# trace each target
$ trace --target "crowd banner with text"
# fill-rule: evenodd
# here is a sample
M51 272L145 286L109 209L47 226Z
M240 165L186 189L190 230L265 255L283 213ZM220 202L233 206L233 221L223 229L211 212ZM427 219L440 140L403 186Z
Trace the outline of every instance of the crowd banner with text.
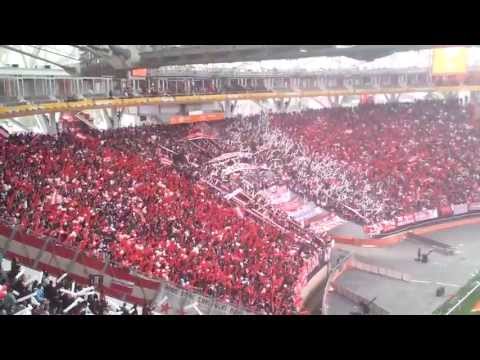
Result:
M420 222L437 218L438 216L438 211L435 209L431 210L426 210L415 213L415 220L416 222Z
M393 220L388 220L384 221L381 223L382 227L382 232L388 232L393 230L396 229L397 226L396 221L395 219L391 219Z
M364 225L363 229L365 233L369 235L370 236L379 235L382 231L383 228L381 224L372 224L368 225Z
M469 211L480 211L480 202L473 202L475 203L470 203L469 206Z
M448 206L444 206L438 209L429 209L417 212L413 214L409 214L402 216L397 216L394 220L386 221L375 224L364 225L363 228L364 233L371 237L379 235L383 233L387 233L419 223L430 220L433 220L439 218L447 218L452 216L463 215L468 213L480 211L480 202L471 202L473 203L456 204Z
M403 216L399 216L396 218L397 226L398 227L406 226L415 222L415 214L408 214Z
M468 205L466 204L454 204L456 205L452 205L453 213L454 215L458 215L467 213L468 211Z
M176 115L171 117L169 123L172 124L176 124L195 123L200 122L219 121L224 120L225 116L223 112L220 112L216 113L208 113L193 115L184 116L180 115Z
M310 223L310 228L316 232L319 233L327 232L347 222L333 213L331 213L326 216L320 220L312 223Z

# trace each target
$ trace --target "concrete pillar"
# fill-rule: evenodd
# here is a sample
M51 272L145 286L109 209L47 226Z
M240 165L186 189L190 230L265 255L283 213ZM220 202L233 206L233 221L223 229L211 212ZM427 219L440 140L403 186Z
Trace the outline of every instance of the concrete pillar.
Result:
M276 99L274 100L275 110L278 112L283 112L285 107L284 100L282 99Z
M49 123L48 125L49 121L48 116L45 114L41 114L43 115L39 115L35 116L35 117L40 128L43 134L50 134Z
M268 105L267 101L263 100L251 100L255 103L261 108L263 112L267 112L268 110ZM267 104L267 108L266 106Z
M113 122L112 116L108 113L108 110L104 108L102 111L104 118L106 126L106 129L112 129L114 125Z
M49 119L48 126L49 124L49 133L52 135L57 135L58 133L58 128L55 114L57 113L53 112L51 113L50 113L48 117Z
M338 107L343 99L343 96L336 95L334 96L328 96L328 100L330 104L331 107Z
M322 106L322 108L328 107L318 98L312 98L315 102Z
M221 104L223 108L225 115L226 118L233 116L233 114L237 104L237 101L233 101L227 100L222 103Z
M114 110L114 120L115 125L114 128L116 129L121 127L121 119L123 115L125 108L122 108L120 109L115 108L111 110Z
M400 95L396 93L391 93L393 94L384 94L384 96L387 102L389 103L393 103L398 102Z

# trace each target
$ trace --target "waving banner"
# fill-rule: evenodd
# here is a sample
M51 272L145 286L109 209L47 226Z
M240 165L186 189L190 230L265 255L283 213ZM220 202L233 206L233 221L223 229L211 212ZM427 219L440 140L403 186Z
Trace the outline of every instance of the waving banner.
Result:
M196 131L198 132L194 132L186 136L185 139L190 141L204 139L208 139L212 140L216 139L216 136L212 134L207 134L201 131Z
M243 191L241 190L243 189L239 188L234 191L226 195L225 194L225 199L228 200L229 200L237 195Z
M240 164L236 164L226 168L222 171L223 176L227 176L236 172L241 172L259 170L268 170L268 168L259 167L254 165L241 163Z
M234 152L230 153L226 153L208 161L209 164L214 163L227 161L238 158L244 159L250 159L252 156L252 154L247 152Z
M224 113L219 112L217 113L208 113L193 115L186 116L176 115L171 117L169 121L170 124L178 124L193 123L204 122L217 121L224 120L225 116Z

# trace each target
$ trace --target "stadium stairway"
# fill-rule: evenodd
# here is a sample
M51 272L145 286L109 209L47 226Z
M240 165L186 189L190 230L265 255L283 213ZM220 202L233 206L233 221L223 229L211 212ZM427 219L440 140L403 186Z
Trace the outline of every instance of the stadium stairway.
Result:
M90 128L96 130L97 130L93 120L89 114L84 112L80 112L76 114L75 117Z

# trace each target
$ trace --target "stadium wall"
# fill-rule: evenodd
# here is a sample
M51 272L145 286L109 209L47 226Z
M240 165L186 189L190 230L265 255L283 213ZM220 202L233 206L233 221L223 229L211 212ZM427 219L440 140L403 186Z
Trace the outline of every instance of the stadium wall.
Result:
M322 300L322 308L321 306L322 315L328 315L327 298L331 288L333 290L333 284L337 278L341 276L345 271L353 267L353 259L352 255L348 255L350 256L345 257L342 261L335 265L335 267L331 269L328 276Z

